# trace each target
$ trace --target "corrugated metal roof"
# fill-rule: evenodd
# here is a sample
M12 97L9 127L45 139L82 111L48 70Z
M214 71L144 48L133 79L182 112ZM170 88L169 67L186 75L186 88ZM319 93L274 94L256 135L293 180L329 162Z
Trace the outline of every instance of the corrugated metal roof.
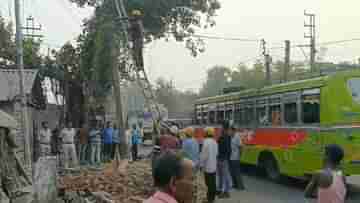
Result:
M0 69L0 101L9 101L15 99L13 98L17 96L20 94L19 83L18 70L14 69ZM24 70L24 89L26 94L30 94L37 74L39 70L30 69L32 70Z
M16 120L10 115L1 110L0 111L0 127L3 127L12 129L16 129L18 124Z

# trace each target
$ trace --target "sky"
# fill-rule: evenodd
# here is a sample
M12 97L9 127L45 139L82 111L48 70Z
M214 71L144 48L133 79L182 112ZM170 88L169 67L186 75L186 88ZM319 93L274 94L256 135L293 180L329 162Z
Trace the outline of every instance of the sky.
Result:
M360 38L360 28L357 24L360 20L360 1L356 0L337 1L325 0L274 0L270 1L258 0L220 0L222 7L217 14L216 21L216 26L210 29L204 30L199 33L214 36L254 39L266 39L268 48L284 46L284 40L291 40L292 44L307 44L309 39L304 39L304 33L308 30L304 29L304 10L316 14L316 39L318 43L356 38ZM225 65L232 68L242 62L251 63L256 59L260 59L260 42L249 42L214 40L206 40L206 52L195 58L191 56L189 51L184 48L184 44L171 41L167 42L160 40L147 45L145 49L145 65L151 81L155 81L159 77L173 80L176 87L185 90L198 90L206 79L206 71L215 65ZM73 41L81 31L81 21L93 12L89 9L80 9L65 0L21 0L24 4L24 16L33 15L38 23L42 24L45 47L57 48L68 41ZM335 62L348 61L356 61L360 54L360 41L328 46L323 60ZM0 10L3 15L11 19L15 15L8 9L13 7L13 0L0 0ZM304 48L305 56L300 48L292 48L291 53L291 60L302 61L309 57L309 50ZM269 49L274 60L282 60L284 56L284 49Z

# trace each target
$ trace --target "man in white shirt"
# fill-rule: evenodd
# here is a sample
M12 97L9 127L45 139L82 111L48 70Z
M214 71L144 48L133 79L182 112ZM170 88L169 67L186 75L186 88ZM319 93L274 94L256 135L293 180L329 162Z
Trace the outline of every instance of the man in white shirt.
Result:
M51 156L51 141L52 133L48 126L48 122L47 121L43 121L45 122L42 122L42 127L39 134L38 140L40 151L40 157L49 156Z
M64 153L64 168L69 168L70 165L72 168L77 167L77 155L75 146L74 142L74 138L76 134L76 130L72 127L72 123L70 122L68 122L65 128L60 132L60 136L62 140L63 149Z
M217 163L218 149L218 145L214 138L215 133L215 129L213 128L207 128L205 129L206 133L206 139L204 140L202 150L200 156L200 166L204 172L205 176L205 182L207 186L208 189L207 194L207 198L209 203L213 203L215 201L216 193L216 179Z

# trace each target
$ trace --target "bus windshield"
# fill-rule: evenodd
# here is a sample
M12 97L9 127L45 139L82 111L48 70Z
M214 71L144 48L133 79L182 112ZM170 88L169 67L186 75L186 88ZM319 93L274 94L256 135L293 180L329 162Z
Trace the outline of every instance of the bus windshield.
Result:
M348 80L348 85L350 89L353 99L357 102L360 102L360 78L353 78Z

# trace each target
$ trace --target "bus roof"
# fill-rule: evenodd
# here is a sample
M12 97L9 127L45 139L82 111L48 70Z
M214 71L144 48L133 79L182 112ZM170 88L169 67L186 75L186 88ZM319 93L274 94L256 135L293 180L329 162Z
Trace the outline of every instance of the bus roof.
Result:
M204 104L216 102L221 102L238 99L256 96L268 95L285 92L294 91L302 89L307 89L320 87L324 85L327 80L328 80L329 76L322 76L318 77L309 79L294 81L285 83L277 84L257 89L250 89L237 92L210 97L198 99L195 104Z

